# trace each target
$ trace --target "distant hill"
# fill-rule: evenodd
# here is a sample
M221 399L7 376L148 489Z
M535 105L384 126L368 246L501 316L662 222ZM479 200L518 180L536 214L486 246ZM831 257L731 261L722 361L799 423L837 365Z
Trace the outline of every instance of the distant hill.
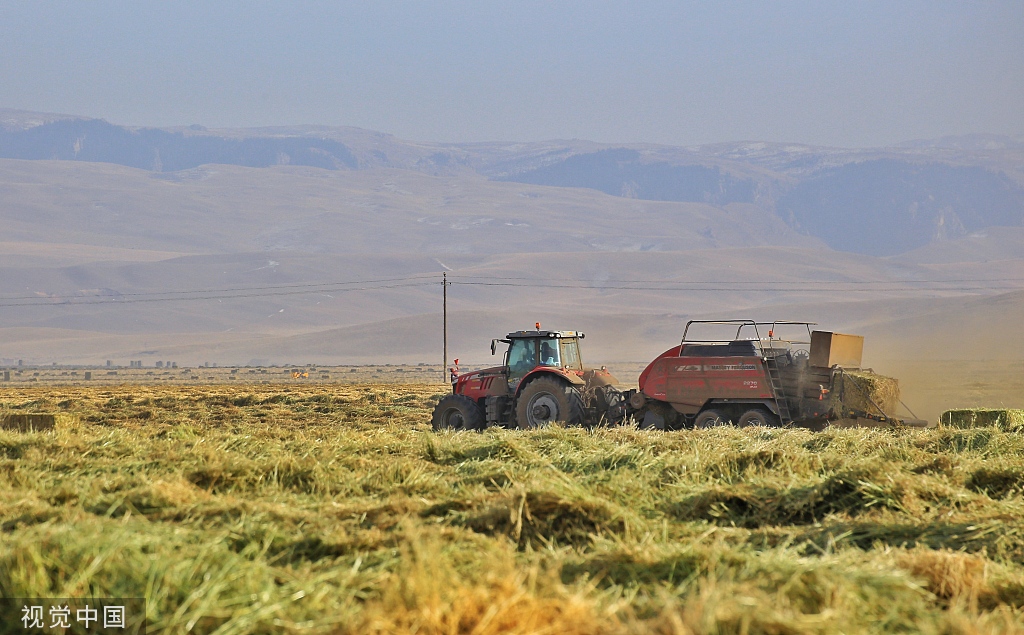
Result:
M225 164L255 167L293 164L331 169L358 167L355 158L345 145L332 140L301 137L258 137L239 139L225 138L209 135L192 135L149 128L131 129L92 119L80 120L59 120L20 130L0 130L0 158L39 160L72 160L110 163L156 171L177 171L209 164Z
M1006 176L979 167L929 163L911 163L890 158L854 163L822 171L802 181L782 196L776 207L777 213L797 228L822 239L833 248L873 255L895 255L921 247L933 242L958 238L990 226L1024 227L1024 189Z
M707 237L709 246L736 244L731 236L749 236L755 245L766 243L756 235L777 232L776 224L765 219L774 215L794 231L821 240L834 249L872 255L893 255L993 227L1024 227L1024 141L1017 137L976 135L910 142L893 148L865 149L822 148L799 144L739 142L685 148L644 144L611 145L580 141L554 141L534 143L416 143L361 129L302 126L212 131L197 125L173 129L129 128L94 119L0 109L0 158L110 163L155 172L176 183L197 177L188 171L216 164L261 168L288 165L335 171L389 169L437 177L481 176L493 180L547 187L593 190L621 199L702 204L716 209L723 222L671 216L661 218L666 236L682 231ZM647 237L637 240L619 235L598 239L560 238L551 242L551 249L609 248L666 249L686 243L657 239L658 227L648 224ZM297 228L290 222L285 237L270 238L258 248L289 248L324 235L316 223ZM498 216L482 210L474 222L493 223ZM515 228L519 214L506 210L499 214ZM432 212L423 215L425 232L438 216ZM747 211L725 221L736 205ZM628 218L628 204L618 211ZM458 197L445 198L455 206Z
M967 134L969 135L948 136L937 139L915 140L902 143L897 147L908 148L942 148L973 151L995 151L1008 149L1017 150L1024 150L1024 135L1009 136L1005 135L983 134Z
M523 172L505 179L522 183L568 187L581 187L599 190L611 195L650 200L692 202L703 202L718 205L755 202L756 183L752 179L736 178L718 168L699 165L674 165L664 161L642 162L639 151L623 148L614 148L587 154L573 155L558 163Z
M69 161L32 161L0 159L0 223L4 228L3 240L14 242L43 241L184 253L227 253L300 250L324 254L411 253L482 255L498 253L661 251L766 245L821 247L821 241L797 232L768 210L749 204L718 205L669 201L642 201L612 196L590 189L550 187L493 181L471 171L443 177L402 169L329 170L293 165L256 169L230 165L213 165L172 172L155 172L109 164Z

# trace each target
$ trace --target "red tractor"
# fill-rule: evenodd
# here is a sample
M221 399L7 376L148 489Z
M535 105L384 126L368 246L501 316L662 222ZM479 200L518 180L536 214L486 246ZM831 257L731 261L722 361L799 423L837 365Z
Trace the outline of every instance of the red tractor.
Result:
M433 429L477 430L492 425L525 429L543 427L556 422L572 425L600 423L609 411L615 410L622 394L612 386L618 382L605 368L587 369L583 365L578 344L585 334L574 331L542 331L537 323L537 330L511 332L503 339L492 340L490 353L495 354L498 342L508 344L503 365L460 374L456 368L451 370L452 393L441 399L433 411L432 422Z

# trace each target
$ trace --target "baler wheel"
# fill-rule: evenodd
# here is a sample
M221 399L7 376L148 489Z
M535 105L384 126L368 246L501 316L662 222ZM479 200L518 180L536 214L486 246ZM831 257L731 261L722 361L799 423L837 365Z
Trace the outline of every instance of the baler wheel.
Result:
M579 425L583 423L584 413L582 398L578 390L562 381L550 378L543 377L534 380L524 387L516 402L516 422L519 429L542 428L556 422L572 425Z
M700 429L704 429L731 425L730 419L720 411L712 409L708 409L698 414L694 422L694 427Z
M776 427L780 424L777 417L763 409L756 408L747 411L742 414L738 421L738 427L745 427L756 426L767 427Z
M442 398L434 409L432 417L432 427L435 431L446 430L481 430L484 426L484 415L478 404L467 396L456 394L449 394Z

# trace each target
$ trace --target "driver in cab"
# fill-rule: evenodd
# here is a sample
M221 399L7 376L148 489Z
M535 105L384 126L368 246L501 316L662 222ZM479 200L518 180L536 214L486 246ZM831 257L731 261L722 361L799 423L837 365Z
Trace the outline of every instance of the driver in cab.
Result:
M541 343L541 364L545 366L551 366L556 367L560 366L560 363L557 344L558 343L547 341Z
M526 345L513 346L509 365L512 373L521 375L533 369L535 366L533 351Z

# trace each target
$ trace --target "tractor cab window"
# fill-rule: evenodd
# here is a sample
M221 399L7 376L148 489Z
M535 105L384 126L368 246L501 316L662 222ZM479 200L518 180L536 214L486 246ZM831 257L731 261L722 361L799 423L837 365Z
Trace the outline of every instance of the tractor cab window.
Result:
M536 342L532 339L513 339L508 351L508 362L510 379L521 377L533 369L537 366Z
M561 357L561 366L572 369L582 369L582 365L580 360L578 339L572 338L560 339Z
M559 348L559 343L557 339L540 340L540 363L545 366L561 367L561 358Z

